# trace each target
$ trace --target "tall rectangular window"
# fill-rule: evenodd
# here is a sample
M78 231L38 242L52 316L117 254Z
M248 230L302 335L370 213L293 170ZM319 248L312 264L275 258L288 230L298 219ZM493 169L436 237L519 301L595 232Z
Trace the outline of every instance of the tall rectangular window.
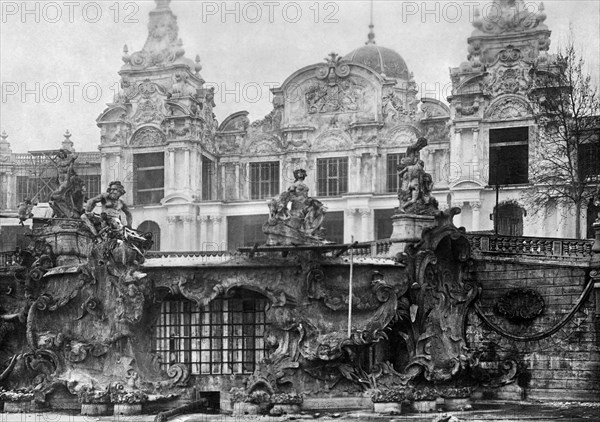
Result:
M333 158L317 159L317 196L337 196L348 192L348 157L340 157L338 158Z
M529 182L528 174L529 138L529 127L516 127L518 128L496 129L490 130L489 141L489 185L506 185L525 184Z
M212 160L202 155L202 200L212 200L213 198L212 189L213 191L213 179L216 173L215 164Z
M389 193L394 193L398 191L399 187L399 178L398 174L397 167L400 163L401 158L406 155L402 153L393 153L391 154L387 154L387 172L386 176L387 182L386 187L387 187L386 191Z
M17 202L23 202L26 198L31 200L34 202L48 202L53 191L57 189L58 185L56 177L39 177L17 176Z
M279 180L280 166L279 162L262 162L258 163L250 163L250 193L251 199L264 199L276 196L279 192Z
M257 364L265 357L264 333L267 327L265 311L268 302L266 298L250 292L245 293L227 299L219 298L212 300L207 306L201 307L188 300L167 300L162 303L159 319L154 329L153 349L161 358L161 365L165 370L174 363L181 363L188 366L192 374L252 374Z
M89 199L99 195L101 191L101 175L83 175L81 177L84 183L86 190L86 195Z
M598 181L600 176L600 133L598 133L598 138L579 145L578 155L579 171L581 180L589 179Z
M143 153L134 155L135 180L134 199L134 204L158 204L164 196L164 153Z
M325 239L333 242L339 244L344 244L344 212L327 212L325 215L322 226L325 228Z
M381 209L377 210L374 210L375 226L376 234L375 232L375 237L377 240L384 239L388 239L391 237L393 230L392 217L394 214L394 209Z

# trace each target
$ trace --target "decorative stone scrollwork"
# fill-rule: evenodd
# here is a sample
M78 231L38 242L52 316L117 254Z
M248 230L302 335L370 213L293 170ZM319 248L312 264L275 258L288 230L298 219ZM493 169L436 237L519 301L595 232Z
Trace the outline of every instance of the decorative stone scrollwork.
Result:
M171 378L171 385L174 387L187 387L190 377L190 372L188 366L182 363L177 363L170 366L167 371L167 375Z
M163 133L159 130L153 127L145 127L138 130L134 135L132 139L131 146L147 146L162 145L166 143L166 139Z
M519 96L513 95L499 98L490 105L486 113L486 119L494 120L517 119L527 117L531 115L531 109L527 101Z
M341 62L341 57L334 53L331 53L330 58L326 59L327 63L317 68L315 77L320 81L309 87L305 95L309 114L322 113L349 112L355 112L363 109L364 93L365 87L350 79L345 79L350 73L350 67L345 63Z
M497 305L498 312L509 320L519 322L528 321L536 318L543 312L545 305L543 298L535 291L530 289L513 289L501 297Z

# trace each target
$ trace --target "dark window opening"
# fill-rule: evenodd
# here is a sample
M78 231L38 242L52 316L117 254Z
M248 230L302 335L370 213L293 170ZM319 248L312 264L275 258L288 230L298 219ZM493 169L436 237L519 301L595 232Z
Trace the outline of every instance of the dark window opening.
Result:
M578 155L579 171L581 180L593 180L597 181L600 176L600 133L599 138L595 141L579 145Z
M264 245L265 243L265 236L262 231L262 226L268 219L268 215L254 215L250 216L233 216L227 217L228 235L228 250L235 250L240 247L249 246L254 246L255 244Z
M523 208L516 204L510 203L503 204L499 204L493 211L498 213L497 218L497 230L499 235L514 236L523 236L523 218L525 213Z
M317 159L317 196L338 196L348 192L348 157L342 157L338 158Z
M376 240L392 238L391 237L393 229L392 219L391 218L394 214L394 209L384 209L382 210L374 210L375 225L376 231Z
M251 199L264 199L276 196L279 192L279 180L280 166L279 162L263 162L259 163L250 163L250 187Z
M340 244L344 243L344 212L327 212L325 215L322 226L325 228L325 239Z
M213 200L213 178L215 177L216 171L215 163L207 157L202 156L202 200Z
M525 184L529 182L528 165L529 164L528 155L529 127L517 127L519 128L497 129L490 130L489 141L489 185L506 185Z
M145 221L138 226L137 231L143 233L152 233L153 246L149 249L152 251L160 251L160 242L161 232L160 228L158 224L152 221Z
M171 299L162 302L160 316L154 330L153 351L160 356L162 369L166 369L173 364L182 363L188 366L192 374L252 374L256 366L265 356L265 346L264 335L267 327L265 311L268 303L267 299L260 295L249 291L240 291L235 297L214 299L207 306L199 307L196 303L186 299Z
M134 155L134 165L135 171L134 186L134 204L158 204L164 196L164 153L144 153Z

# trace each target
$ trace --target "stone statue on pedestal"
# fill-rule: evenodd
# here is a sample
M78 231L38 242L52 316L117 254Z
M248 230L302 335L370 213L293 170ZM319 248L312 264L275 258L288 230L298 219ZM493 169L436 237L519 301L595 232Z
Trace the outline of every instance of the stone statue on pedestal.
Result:
M400 205L398 209L399 213L415 214L420 215L435 215L438 211L438 202L430 195L433 188L433 180L431 175L424 170L424 163L420 158L420 150L427 146L427 138L419 138L416 142L408 147L406 156L402 158L397 170L401 179L401 183L398 194Z
M82 213L85 194L85 189L83 181L76 173L74 169L74 163L78 156L67 150L59 150L55 159L51 158L57 168L59 185L57 189L53 191L50 197L50 205L53 209L55 218L79 218Z
M263 232L267 237L267 245L317 245L331 243L323 239L324 230L321 226L325 215L326 207L318 200L308 196L308 188L304 181L306 177L306 170L297 168L294 172L295 181L287 190L268 202L270 213L268 221L263 226Z

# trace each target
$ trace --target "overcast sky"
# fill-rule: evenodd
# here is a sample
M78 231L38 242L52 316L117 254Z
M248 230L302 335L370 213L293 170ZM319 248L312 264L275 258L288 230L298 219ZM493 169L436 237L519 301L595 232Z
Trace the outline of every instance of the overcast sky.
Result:
M95 120L112 99L119 76L123 45L128 44L130 53L142 49L147 35L148 12L155 7L154 1L0 1L2 12L0 31L0 66L2 89L0 108L0 128L8 133L13 151L18 152L59 147L66 129L71 130L77 151L96 151L100 135ZM217 117L219 122L235 111L248 110L252 121L261 118L271 110L269 87L278 85L296 70L321 61L332 51L343 55L364 44L368 31L370 5L368 1L295 1L222 2L173 0L170 7L178 17L179 33L188 57L201 56L202 78L216 86ZM467 39L472 31L472 10L477 1L374 1L376 44L395 49L404 57L422 93L444 100L448 92L449 68L458 66L467 57ZM551 0L545 2L546 24L552 32L551 52L566 39L571 24L578 45L583 47L589 70L597 81L600 70L600 2L596 0ZM489 2L482 0L481 9Z

